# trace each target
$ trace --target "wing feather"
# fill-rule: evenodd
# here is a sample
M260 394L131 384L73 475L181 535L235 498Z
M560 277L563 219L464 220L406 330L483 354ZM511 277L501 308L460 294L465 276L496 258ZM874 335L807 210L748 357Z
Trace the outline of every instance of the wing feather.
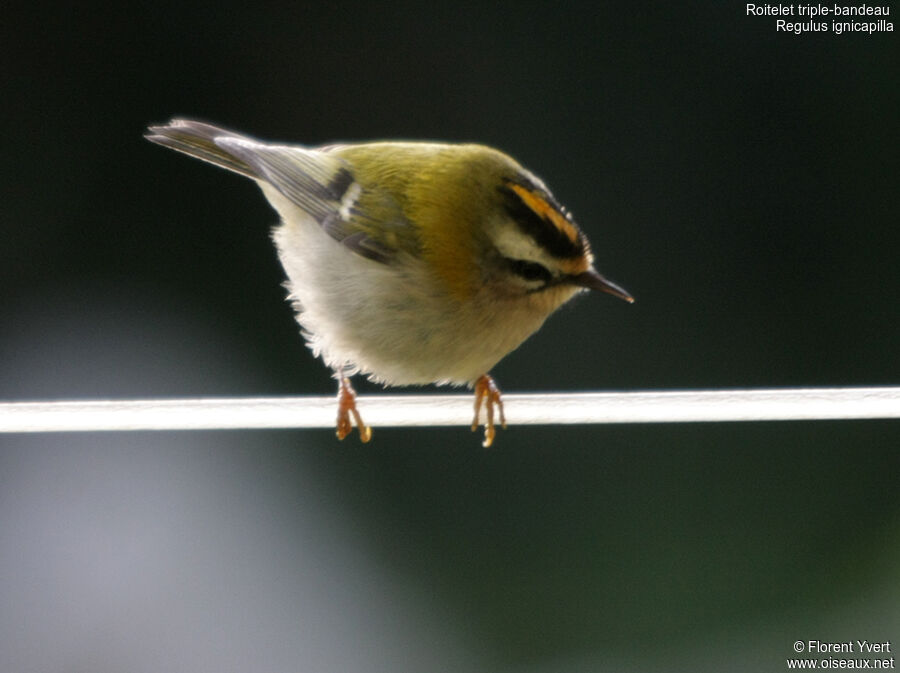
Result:
M368 188L358 182L350 165L337 154L317 149L261 142L238 133L193 120L174 119L169 124L149 127L146 137L151 141L253 179L267 182L286 198L316 220L331 237L357 254L380 263L390 264L400 248L417 247L417 242L401 229L411 226L394 198L376 188Z

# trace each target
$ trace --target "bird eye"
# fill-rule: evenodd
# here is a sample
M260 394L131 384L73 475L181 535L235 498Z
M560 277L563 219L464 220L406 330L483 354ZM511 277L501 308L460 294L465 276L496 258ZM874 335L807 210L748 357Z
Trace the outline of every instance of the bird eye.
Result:
M544 266L536 262L525 260L509 260L509 265L512 272L525 280L530 282L539 281L546 283L550 281L552 277L551 272Z

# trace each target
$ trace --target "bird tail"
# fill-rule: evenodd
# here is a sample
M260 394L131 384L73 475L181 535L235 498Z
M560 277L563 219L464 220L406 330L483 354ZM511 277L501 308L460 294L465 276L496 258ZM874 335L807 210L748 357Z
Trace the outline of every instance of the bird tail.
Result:
M256 180L260 175L253 167L227 149L227 143L220 144L215 141L227 138L247 141L252 140L244 135L201 122L184 119L173 119L168 124L150 126L144 136L147 140Z

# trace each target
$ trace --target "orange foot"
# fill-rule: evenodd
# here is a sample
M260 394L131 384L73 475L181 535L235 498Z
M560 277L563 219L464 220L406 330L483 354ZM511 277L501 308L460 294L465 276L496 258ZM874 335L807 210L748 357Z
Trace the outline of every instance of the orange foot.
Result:
M505 430L506 424L500 390L490 375L484 374L477 379L474 386L475 396L474 410L475 414L471 429L474 431L478 428L480 412L483 404L486 411L486 421L484 425L485 431L483 445L486 448L491 446L495 438L494 411L495 405L499 413L500 423Z
M365 443L371 439L373 430L364 424L356 406L356 394L347 377L340 376L339 380L338 403L338 410L336 432L338 439L342 440L352 431L351 414L359 431L360 440Z

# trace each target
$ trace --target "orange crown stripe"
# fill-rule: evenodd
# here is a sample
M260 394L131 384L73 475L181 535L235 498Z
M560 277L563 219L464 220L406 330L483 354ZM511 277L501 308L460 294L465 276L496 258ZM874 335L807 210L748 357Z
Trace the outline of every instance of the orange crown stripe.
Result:
M554 207L544 199L535 193L516 183L510 183L509 185L526 205L533 211L542 218L549 221L569 239L573 243L577 243L579 239L579 234L573 225Z

